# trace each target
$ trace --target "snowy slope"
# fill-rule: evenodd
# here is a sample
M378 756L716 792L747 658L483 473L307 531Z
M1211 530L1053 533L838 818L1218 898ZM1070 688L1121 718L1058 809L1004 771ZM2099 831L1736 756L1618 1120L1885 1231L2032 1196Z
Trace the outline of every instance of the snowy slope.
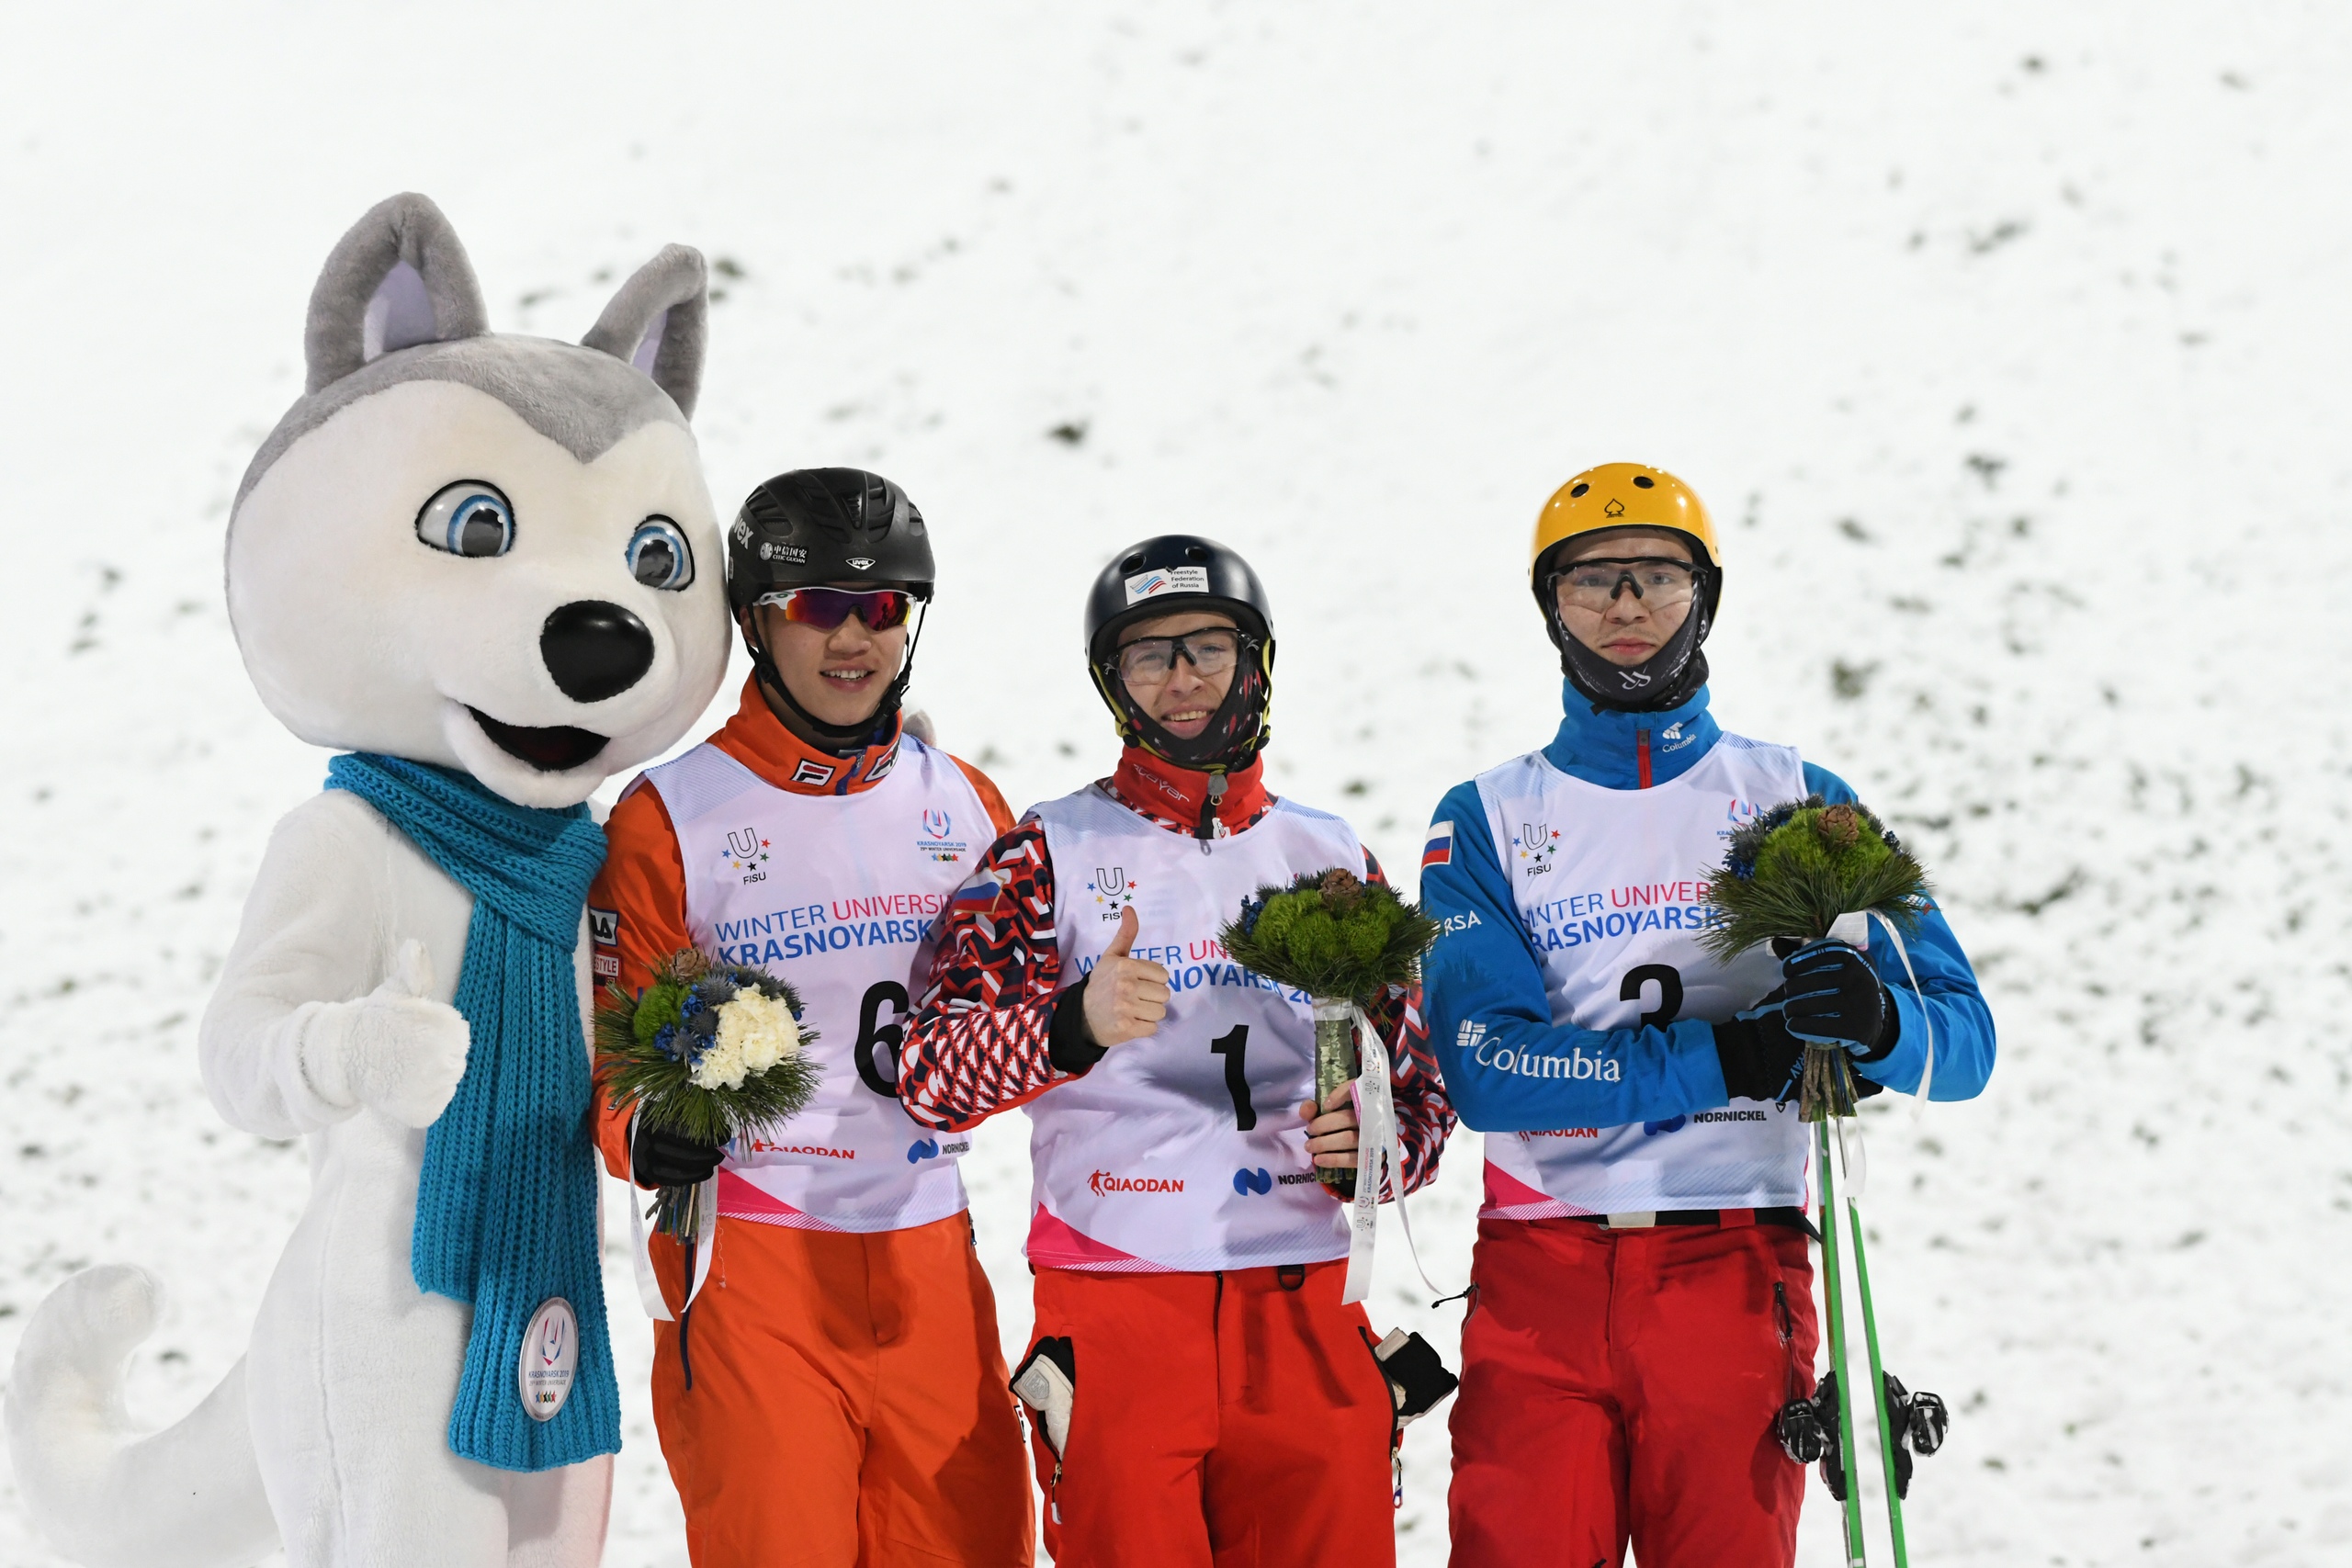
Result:
M1872 1259L1894 1367L1954 1402L1952 1446L1923 1469L1911 1516L1923 1562L2352 1562L2352 1496L2342 1469L2352 1155L2347 1149L2346 624L2330 590L2352 572L2342 367L2352 17L2315 5L1899 7L926 4L887 6L11 6L0 62L0 278L12 303L0 389L1 536L20 588L0 630L8 756L0 825L0 1358L40 1296L85 1262L141 1260L176 1288L175 1314L133 1376L135 1407L175 1417L233 1359L306 1180L301 1152L226 1130L202 1095L193 1031L271 821L318 785L323 762L263 713L239 665L218 587L220 527L243 461L299 388L302 301L334 236L390 190L430 192L466 236L501 327L577 338L625 271L672 239L725 259L701 432L721 506L779 468L853 461L901 479L935 522L948 590L926 640L919 699L1019 805L1104 771L1113 741L1076 657L1081 585L1117 544L1182 525L1248 549L1282 607L1276 787L1349 812L1398 869L1444 786L1549 734L1557 679L1518 575L1534 508L1574 468L1623 457L1671 466L1709 496L1730 537L1715 711L1839 770L1922 845L2001 1021L2004 1062L1982 1102L1873 1120ZM1010 1345L1026 1330L1021 1125L989 1127L967 1165ZM610 1562L684 1562L641 1393L633 1403ZM1440 1279L1464 1278L1478 1155L1465 1134L1416 1214ZM1409 1441L1402 1560L1442 1561L1445 1434L1429 1422ZM1457 1308L1431 1312L1391 1256L1378 1305L1451 1347ZM0 1564L50 1563L0 1488ZM1826 1495L1813 1489L1804 1560L1834 1560ZM624 1357L646 1354L613 1276Z

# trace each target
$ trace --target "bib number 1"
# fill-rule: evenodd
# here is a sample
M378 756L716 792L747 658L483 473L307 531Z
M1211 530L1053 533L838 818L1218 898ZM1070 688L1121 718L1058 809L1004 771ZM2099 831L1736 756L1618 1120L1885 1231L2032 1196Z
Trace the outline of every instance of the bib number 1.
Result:
M1250 1100L1246 1071L1246 1055L1249 1026L1238 1025L1210 1043L1209 1051L1223 1059L1225 1082L1233 1102L1238 1131L1248 1132L1255 1128L1257 1117Z

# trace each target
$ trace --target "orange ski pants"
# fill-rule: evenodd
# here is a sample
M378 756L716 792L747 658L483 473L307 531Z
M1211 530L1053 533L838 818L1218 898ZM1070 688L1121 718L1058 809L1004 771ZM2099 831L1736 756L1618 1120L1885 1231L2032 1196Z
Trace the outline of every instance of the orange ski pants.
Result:
M1070 1429L1059 1466L1033 1418L1033 1458L1047 1498L1045 1542L1059 1568L1298 1568L1317 1562L1377 1568L1395 1563L1391 1453L1395 1409L1362 1306L1340 1303L1344 1262L1211 1272L1109 1274L1045 1268L1035 1274L1036 1337L1069 1337L1076 1369Z
M968 1216L960 1214L909 1229L855 1235L720 1219L710 1275L683 1324L657 1322L652 1400L662 1447L686 1517L688 1554L695 1568L876 1568L888 1564L951 1564L979 1568L1024 1568L1033 1562L1033 1519L1015 1404L1009 1393L990 1289L973 1248ZM684 1297L683 1248L660 1235L651 1241L656 1270L673 1312Z

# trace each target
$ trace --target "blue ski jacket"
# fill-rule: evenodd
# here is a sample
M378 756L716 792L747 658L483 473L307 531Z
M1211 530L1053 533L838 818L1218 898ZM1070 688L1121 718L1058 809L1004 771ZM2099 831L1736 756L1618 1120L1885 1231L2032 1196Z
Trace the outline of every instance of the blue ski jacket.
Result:
M1602 1032L1554 1024L1539 958L1518 911L1476 782L1464 782L1446 794L1432 819L1453 824L1450 859L1423 868L1419 892L1426 911L1444 927L1424 966L1424 1009L1445 1086L1463 1123L1487 1133L1620 1126L1724 1107L1730 1102L1708 1022L1692 1020ZM1954 1101L1980 1094L1994 1066L1996 1031L1968 961L1941 913L1931 910L1905 943L1919 989L1916 995L1900 959L1874 926L1867 958L1886 984L1900 1019L1898 1043L1888 1057L1856 1069L1890 1089L1916 1093L1925 1060L1925 1008L1934 1023L1935 1063L1930 1099ZM1703 687L1682 707L1653 714L1597 710L1564 682L1565 720L1543 756L1566 773L1609 789L1636 789L1679 777L1711 750L1721 735ZM1531 1077L1481 1063L1463 1041L1483 1042L1490 1063L1505 1045L1520 1055L1610 1055L1625 1065L1621 1079ZM1832 804L1855 802L1854 792L1838 777L1807 761L1805 784ZM1653 750L1650 737L1676 728L1697 743Z

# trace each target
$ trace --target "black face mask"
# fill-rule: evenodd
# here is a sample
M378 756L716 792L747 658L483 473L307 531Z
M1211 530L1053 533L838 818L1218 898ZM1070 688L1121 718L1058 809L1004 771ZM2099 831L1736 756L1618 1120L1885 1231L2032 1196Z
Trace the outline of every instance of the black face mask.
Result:
M1713 582L1703 580L1693 593L1690 613L1675 634L1645 662L1632 667L1619 666L1577 640L1560 621L1555 587L1547 579L1544 598L1548 628L1561 652L1563 671L1576 689L1599 707L1629 712L1656 712L1681 706L1708 681L1708 665L1700 649L1711 628L1715 594Z

